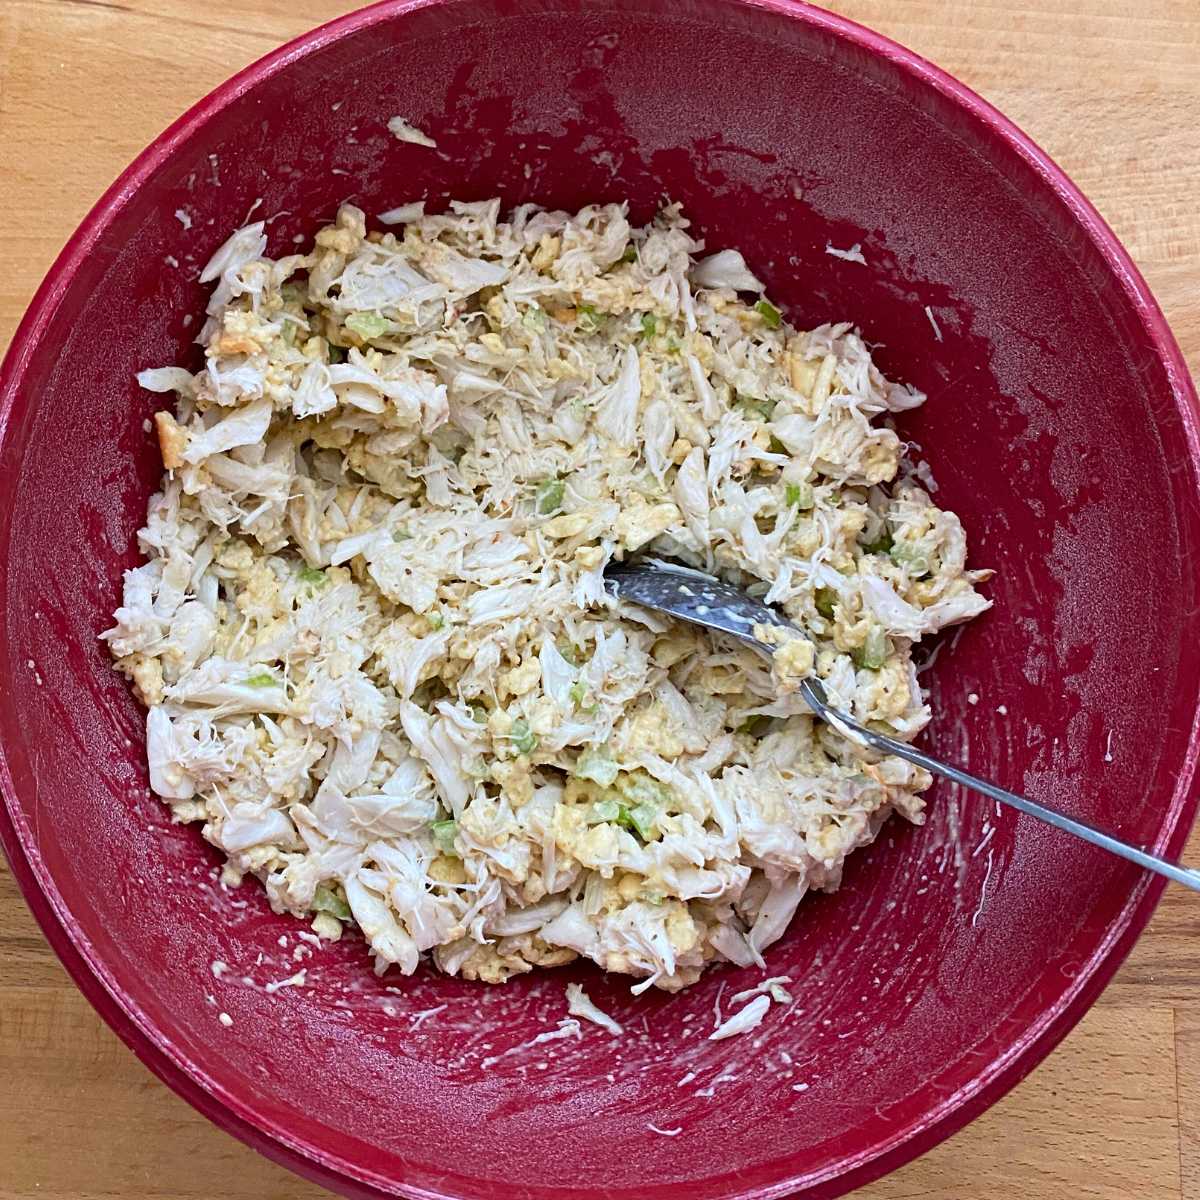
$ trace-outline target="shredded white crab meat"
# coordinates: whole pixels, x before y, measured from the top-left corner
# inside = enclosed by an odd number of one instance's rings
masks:
[[[753,1030],[762,1022],[771,1004],[771,996],[759,995],[736,1013],[724,1020],[709,1036],[709,1040],[721,1040]]]
[[[389,119],[387,123],[388,129],[398,140],[436,149],[437,144],[435,140],[401,116],[397,115]]]
[[[862,252],[860,243],[855,243],[848,249],[841,249],[834,247],[831,243],[827,243],[825,249],[826,254],[843,260],[866,265],[866,259]]]
[[[597,1007],[580,984],[573,983],[566,986],[566,994],[568,1002],[568,1011],[571,1015],[580,1017],[600,1026],[613,1035],[623,1035],[623,1027],[614,1019]]]
[[[789,997],[782,985],[792,982],[789,976],[775,976],[763,980],[754,987],[736,993],[728,999],[730,1004],[738,1004],[767,993],[778,1002],[783,1003],[790,1002],[782,997]]]
[[[898,474],[903,446],[887,419],[924,398],[883,376],[849,323],[798,332],[784,322],[736,251],[706,257],[675,206],[635,230],[618,204],[554,213],[523,205],[504,220],[494,202],[452,204],[444,215],[396,208],[392,230],[368,233],[363,212],[346,204],[308,253],[270,259],[262,221],[235,232],[202,273],[212,286],[199,373],[172,366],[141,373],[143,386],[178,396],[156,422],[167,473],[139,535],[144,564],[128,572],[108,646],[147,706],[147,757],[153,790],[227,855],[231,880],[256,874],[276,910],[307,917],[323,937],[357,924],[382,970],[413,971],[424,957],[442,971],[493,982],[580,956],[667,990],[692,984],[711,961],[761,965],[809,888],[835,889],[847,854],[870,841],[893,809],[919,823],[926,773],[857,745],[812,718],[799,695],[777,689],[768,661],[752,649],[608,600],[601,574],[609,561],[640,551],[718,573],[775,603],[813,637],[812,669],[834,703],[900,738],[912,738],[930,719],[910,657],[913,641],[984,610],[959,520]]]

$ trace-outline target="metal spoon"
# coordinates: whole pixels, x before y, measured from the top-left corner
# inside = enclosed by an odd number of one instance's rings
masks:
[[[768,655],[772,649],[753,638],[755,624],[775,625],[802,632],[780,613],[728,584],[701,573],[650,559],[632,563],[613,563],[605,570],[605,581],[610,595],[727,634]],[[834,726],[848,728],[874,749],[896,756],[1039,819],[1194,890],[1200,891],[1200,871],[1192,870],[1127,843],[1091,825],[948,765],[909,745],[871,730],[843,711],[832,706],[820,681],[813,677],[804,680],[799,688],[803,697],[817,715]]]

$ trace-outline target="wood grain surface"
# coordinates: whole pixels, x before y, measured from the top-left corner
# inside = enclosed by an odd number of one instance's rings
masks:
[[[1053,155],[1098,206],[1139,263],[1169,317],[1195,374],[1200,354],[1200,0],[833,0],[830,7],[896,38],[952,72],[998,105]],[[81,217],[126,163],[181,111],[236,70],[291,37],[354,6],[331,0],[0,0],[0,346],[6,343],[42,275]],[[1078,1200],[1200,1200],[1200,899],[1170,888],[1145,937],[1094,1010],[1043,1066],[985,1116],[923,1158],[857,1194],[858,1200]],[[302,1200],[327,1194],[260,1158],[203,1120],[141,1067],[73,989],[0,864],[0,1200],[98,1200],[103,1197]],[[1200,865],[1200,837],[1193,837],[1188,861]]]

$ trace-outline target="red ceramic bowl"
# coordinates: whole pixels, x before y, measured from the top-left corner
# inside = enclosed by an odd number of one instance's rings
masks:
[[[1200,635],[1197,400],[1163,318],[1127,255],[1064,175],[999,114],[935,68],[871,33],[805,5],[748,0],[448,0],[378,5],[275,52],[204,100],[146,151],[94,209],[44,282],[10,350],[0,383],[0,736],[6,809],[0,828],[15,874],[48,937],[96,1008],[157,1074],[223,1127],[289,1167],[351,1196],[644,1200],[837,1195],[900,1164],[963,1125],[1027,1073],[1081,1016],[1144,928],[1162,886],[1131,867],[1049,829],[939,787],[925,830],[894,825],[850,866],[841,892],[809,901],[768,965],[793,979],[797,1003],[743,1039],[708,1043],[715,1008],[754,974],[717,972],[683,995],[630,998],[626,981],[577,972],[628,1033],[525,1045],[563,1016],[565,972],[490,988],[425,975],[376,981],[356,940],[305,958],[305,984],[268,994],[263,985],[292,975],[299,923],[271,914],[256,885],[226,893],[214,884],[215,859],[194,829],[173,827],[146,787],[141,713],[95,637],[108,623],[159,466],[134,372],[194,354],[199,264],[252,211],[269,218],[274,252],[313,232],[348,197],[372,212],[415,198],[490,197],[567,207],[628,197],[643,221],[664,194],[683,202],[712,247],[738,246],[799,325],[849,317],[860,323],[887,370],[924,388],[931,399],[905,425],[941,481],[937,500],[964,516],[976,564],[997,566],[993,611],[945,647],[929,675],[936,715],[930,748],[1167,854],[1179,853],[1194,813]],[[437,152],[396,141],[384,126],[399,113],[437,137]],[[862,244],[866,267],[827,256],[825,244]]]

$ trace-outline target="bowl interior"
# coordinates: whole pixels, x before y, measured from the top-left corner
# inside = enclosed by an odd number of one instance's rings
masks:
[[[216,1096],[230,1126],[268,1131],[280,1155],[348,1188],[473,1197],[732,1197],[792,1183],[831,1195],[931,1141],[1028,1068],[1080,1011],[1147,914],[1147,881],[1133,868],[1055,832],[939,786],[924,830],[892,824],[849,864],[840,893],[806,900],[789,936],[769,953],[770,973],[791,976],[796,1000],[747,1038],[708,1043],[715,1011],[759,973],[722,971],[681,996],[630,997],[623,981],[570,969],[492,989],[424,974],[375,980],[357,940],[308,953],[299,922],[272,914],[256,884],[226,893],[216,883],[216,858],[194,830],[172,826],[147,789],[141,714],[95,637],[108,623],[160,467],[134,371],[189,356],[204,296],[195,276],[214,248],[246,218],[269,218],[272,252],[283,253],[350,200],[372,213],[413,199],[500,197],[561,208],[625,198],[643,221],[665,195],[682,202],[711,247],[738,246],[797,325],[844,319],[860,324],[885,370],[928,391],[929,403],[902,423],[939,482],[938,502],[964,517],[975,565],[996,567],[995,610],[944,644],[927,674],[937,716],[925,744],[984,774],[1142,842],[1179,847],[1194,805],[1184,803],[1200,661],[1196,574],[1200,521],[1185,381],[1172,376],[1134,287],[1021,149],[921,72],[809,10],[711,0],[525,4],[461,0],[358,17],[235,88],[173,134],[91,228],[12,351],[0,466],[1,728],[17,847],[80,949],[143,1029],[135,1037]],[[627,1029],[619,1040],[588,1026],[582,1040],[532,1041],[564,1017],[563,983],[576,977]],[[385,126],[398,113],[436,137],[437,151],[396,141]],[[825,253],[860,242],[866,267]],[[304,986],[266,989],[304,967]]]

